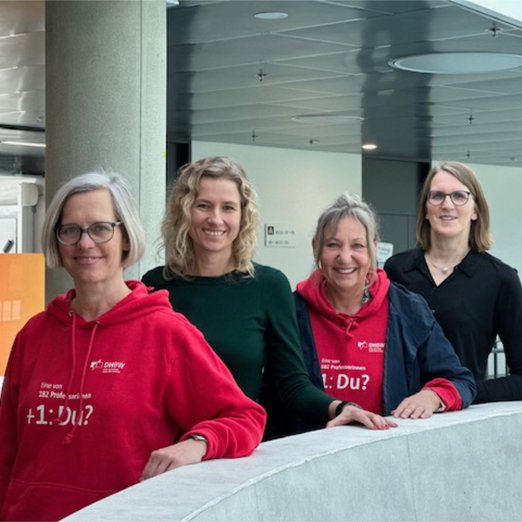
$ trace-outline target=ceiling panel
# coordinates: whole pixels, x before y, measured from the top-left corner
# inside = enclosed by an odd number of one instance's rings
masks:
[[[471,13],[449,3],[439,8],[435,8],[428,2],[412,2],[418,8],[408,12],[392,15],[376,16],[363,20],[341,21],[331,24],[284,32],[285,34],[325,42],[339,43],[361,48],[389,47],[419,42],[455,39],[477,35],[483,35],[487,24],[483,17]],[[497,22],[496,26],[503,31],[508,32],[514,29],[505,24],[501,24]]]
[[[193,139],[312,150],[358,153],[363,142],[373,140],[379,146],[372,156],[429,161],[433,158],[470,159],[492,164],[521,165],[522,68],[486,74],[422,74],[393,70],[388,62],[393,58],[420,53],[477,52],[522,54],[522,28],[463,8],[449,0],[307,0],[180,0],[180,6],[168,8],[168,141],[188,142]],[[0,1],[0,135],[23,139],[45,140],[45,68],[44,1]],[[10,157],[14,166],[19,169],[24,155],[43,158],[44,150],[9,147],[0,143],[0,156]],[[305,115],[345,115],[364,119],[337,124],[295,122],[293,118]],[[264,21],[255,18],[254,13],[270,10],[287,12],[287,19]]]
[[[25,146],[18,146],[1,143],[5,140],[45,142],[44,128],[45,124],[45,36],[44,28],[45,22],[45,1],[16,1],[0,1],[0,174],[43,173],[44,149]]]
[[[31,33],[43,31],[45,26],[44,6],[44,2],[40,0],[34,1],[26,0],[22,1],[18,0],[2,1],[0,7],[1,7],[0,26],[0,35],[13,35],[23,33]]]
[[[393,70],[388,62],[393,58],[419,53],[462,52],[485,52],[522,53],[521,29],[460,7],[450,1],[371,2],[360,1],[252,2],[203,2],[196,8],[181,2],[181,8],[168,10],[169,28],[184,26],[182,31],[169,33],[171,88],[176,93],[169,103],[169,135],[172,142],[181,137],[257,145],[288,146],[304,149],[344,152],[360,151],[361,144],[368,140],[377,141],[378,147],[373,156],[429,160],[436,154],[438,158],[449,158],[446,154],[457,154],[462,161],[471,148],[480,147],[483,160],[487,162],[488,150],[496,163],[512,164],[517,147],[515,139],[498,154],[494,149],[505,137],[518,131],[522,105],[522,71],[518,69],[494,73],[466,75],[458,74],[444,75],[422,74]],[[292,117],[319,114],[361,116],[364,121],[343,127],[337,125],[299,124]],[[289,15],[285,20],[261,22],[253,17],[254,12],[266,10],[268,4],[270,9],[286,11]],[[204,31],[219,17],[220,27]],[[185,102],[190,112],[181,110]],[[258,136],[252,141],[253,128]]]
[[[237,66],[251,64],[257,65],[277,59],[290,59],[295,57],[320,55],[339,51],[342,47],[336,44],[317,42],[300,39],[291,38],[276,34],[268,34],[197,44],[183,44],[169,45],[168,49],[175,54],[175,67],[178,72],[190,71],[215,70],[225,67]]]

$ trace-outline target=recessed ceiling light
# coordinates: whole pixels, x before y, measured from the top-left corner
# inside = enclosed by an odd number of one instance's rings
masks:
[[[338,124],[349,123],[355,121],[359,122],[363,120],[363,118],[356,116],[345,115],[337,114],[322,114],[300,115],[292,117],[292,121],[301,123],[322,124]]]
[[[432,74],[472,74],[485,73],[511,69],[522,67],[522,55],[515,54],[479,52],[449,52],[447,53],[431,53],[400,57],[389,61],[389,65],[397,69],[413,72]]]
[[[288,17],[288,13],[284,12],[274,11],[271,12],[269,11],[265,12],[261,12],[254,14],[254,17],[261,20],[278,20],[285,19]]]
[[[34,147],[38,147],[45,148],[47,144],[43,143],[26,142],[16,141],[1,141],[0,143],[7,145],[25,146]]]
[[[376,150],[378,148],[376,144],[370,143],[366,143],[368,144],[363,144],[362,147],[363,150],[370,151]]]

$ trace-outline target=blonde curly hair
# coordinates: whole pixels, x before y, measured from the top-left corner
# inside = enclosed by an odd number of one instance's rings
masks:
[[[226,157],[207,157],[182,166],[178,171],[176,180],[173,186],[167,203],[166,212],[161,227],[162,243],[165,253],[165,266],[162,275],[167,279],[171,279],[176,276],[186,277],[194,270],[195,262],[195,255],[193,243],[189,233],[191,225],[191,208],[198,195],[201,178],[206,177],[214,179],[227,179],[232,181],[237,185],[240,197],[241,217],[239,234],[232,244],[232,255],[235,262],[235,270],[246,273],[250,276],[254,276],[254,266],[252,260],[256,245],[256,229],[258,222],[258,213],[256,205],[256,193],[249,181],[243,168],[235,161]]]

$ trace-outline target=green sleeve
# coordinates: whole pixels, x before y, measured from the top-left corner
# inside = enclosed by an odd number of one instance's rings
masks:
[[[270,274],[263,294],[267,301],[266,306],[268,313],[267,340],[267,363],[275,382],[278,394],[285,407],[310,422],[317,423],[325,423],[329,420],[328,411],[328,406],[334,399],[316,387],[311,383],[305,368],[300,343],[294,301],[288,280],[281,272],[273,270]]]

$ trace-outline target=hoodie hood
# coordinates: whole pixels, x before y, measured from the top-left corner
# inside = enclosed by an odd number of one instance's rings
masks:
[[[163,290],[158,292],[150,293],[148,289],[141,281],[130,280],[125,283],[132,292],[129,294],[109,310],[97,318],[93,321],[86,321],[71,310],[71,302],[74,298],[76,294],[75,288],[70,290],[65,294],[62,294],[54,298],[49,304],[47,308],[47,312],[66,325],[73,323],[73,316],[76,316],[75,322],[77,328],[92,328],[93,323],[96,323],[99,327],[113,325],[147,315],[155,311],[166,308],[171,309],[170,303],[168,299],[168,292]]]
[[[309,278],[299,283],[296,288],[296,292],[306,301],[310,309],[323,316],[337,323],[339,319],[345,320],[348,315],[344,313],[337,312],[329,300],[326,293],[326,281],[321,271],[318,269],[311,274]],[[386,274],[382,269],[378,268],[376,272],[376,279],[369,289],[371,299],[362,306],[357,313],[349,317],[355,320],[360,320],[373,314],[381,307],[383,302],[386,298],[390,284]]]
[[[70,351],[71,363],[66,388],[64,404],[55,417],[50,420],[49,425],[61,425],[68,410],[69,399],[78,367],[80,371],[79,392],[79,411],[83,411],[84,391],[87,373],[92,364],[91,359],[95,351],[96,337],[99,330],[104,328],[113,326],[123,322],[127,323],[138,318],[166,308],[171,309],[167,291],[161,291],[149,294],[146,286],[138,281],[127,281],[126,283],[131,292],[109,310],[94,320],[87,321],[73,311],[70,305],[76,294],[73,288],[65,294],[60,295],[51,301],[47,309],[48,313],[70,329]],[[72,444],[79,424],[78,421],[65,436],[62,443],[68,445]],[[83,360],[78,360],[83,350],[78,348],[78,343],[83,344],[79,339],[88,334],[88,340]]]
[[[390,283],[383,270],[377,270],[375,281],[368,290],[371,297],[355,314],[351,315],[336,311],[328,299],[326,292],[326,282],[320,271],[314,272],[308,279],[297,286],[297,292],[304,300],[308,306],[314,344],[326,392],[341,400],[357,402],[365,409],[377,413],[382,412],[382,391],[384,360],[389,312],[388,291]]]

